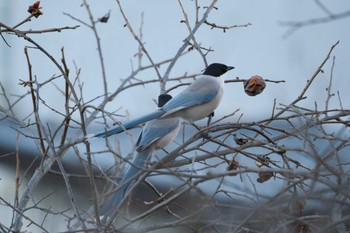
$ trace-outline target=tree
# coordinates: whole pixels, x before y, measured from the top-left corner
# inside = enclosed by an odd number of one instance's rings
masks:
[[[28,92],[13,99],[1,83],[2,97],[5,103],[1,105],[2,119],[10,119],[18,125],[18,137],[28,138],[35,143],[40,155],[40,163],[26,185],[20,191],[20,177],[18,171],[14,203],[0,197],[1,203],[13,211],[13,221],[8,225],[0,222],[3,230],[17,232],[24,231],[24,222],[35,226],[41,231],[48,232],[45,222],[53,214],[58,214],[68,223],[67,230],[72,232],[83,231],[112,232],[116,230],[133,231],[136,223],[139,231],[143,232],[182,227],[188,231],[249,232],[297,232],[330,231],[345,232],[348,227],[349,169],[346,157],[350,141],[348,133],[350,110],[343,106],[339,92],[335,95],[332,87],[335,58],[331,55],[340,42],[333,44],[318,67],[291,103],[284,105],[274,102],[270,117],[253,121],[242,122],[236,110],[194,133],[190,125],[185,125],[177,147],[140,174],[135,185],[145,181],[153,190],[157,198],[146,205],[147,209],[124,222],[119,219],[127,218],[119,212],[127,206],[116,209],[110,221],[102,225],[99,218],[99,208],[109,194],[115,190],[115,176],[121,172],[118,168],[128,164],[128,160],[117,144],[118,138],[106,139],[104,151],[95,151],[94,145],[85,139],[88,133],[87,127],[94,122],[102,122],[104,127],[110,127],[113,123],[120,123],[118,110],[111,110],[107,105],[124,92],[131,96],[137,87],[157,84],[161,93],[169,93],[178,88],[189,84],[199,73],[187,74],[174,77],[170,75],[175,65],[191,54],[199,53],[205,68],[208,54],[215,53],[213,49],[202,46],[197,33],[202,26],[225,32],[251,24],[224,26],[209,21],[209,16],[216,8],[217,0],[212,0],[208,6],[201,6],[199,1],[191,2],[194,18],[189,18],[189,11],[182,1],[178,1],[183,17],[180,24],[186,27],[187,35],[174,56],[166,59],[156,59],[149,52],[143,38],[143,17],[139,32],[133,27],[120,1],[116,1],[124,26],[136,41],[138,48],[130,74],[119,82],[119,86],[110,87],[98,28],[111,20],[110,12],[99,18],[95,17],[87,1],[83,0],[83,6],[89,17],[89,23],[69,14],[64,14],[79,25],[35,30],[20,29],[35,18],[45,17],[39,1],[28,7],[29,16],[14,26],[0,22],[3,43],[10,45],[6,38],[12,35],[31,44],[24,48],[28,69],[28,79],[19,82]],[[77,68],[74,75],[67,59],[65,47],[60,49],[60,57],[44,48],[47,41],[39,39],[52,32],[76,33],[79,27],[89,28],[96,41],[101,72],[100,78],[103,88],[102,93],[94,93],[94,97],[87,100],[81,73],[83,68]],[[33,209],[46,214],[40,223],[32,220],[28,207],[32,194],[55,163],[58,167],[65,183],[71,206],[71,214],[34,205]],[[78,206],[76,195],[70,181],[71,174],[67,173],[62,160],[69,151],[74,151],[85,170],[90,187],[91,208],[87,210]],[[316,87],[314,83],[328,62],[332,62],[326,99],[323,109],[316,102],[314,109],[303,106],[307,91]],[[39,61],[32,62],[31,53],[35,50],[46,56],[59,74],[40,82],[33,72],[33,67],[40,66]],[[248,79],[228,79],[227,83],[243,82],[246,93],[255,96],[261,93],[266,84],[283,82],[254,77]],[[152,175],[167,175],[177,178],[177,185],[163,194],[145,178]],[[185,209],[177,200],[186,193],[192,193],[202,200],[202,206],[190,211]],[[94,161],[100,152],[114,155],[115,163],[108,172],[103,169]],[[171,218],[168,222],[153,225],[141,224],[153,215],[161,213],[163,208]],[[57,108],[45,91],[53,87],[63,96],[60,103],[63,108]],[[42,115],[42,108],[48,109],[58,118],[59,126],[51,125]],[[30,100],[31,112],[25,116],[18,114],[16,109],[20,102]],[[271,191],[271,195],[262,194],[257,186],[276,183],[279,188]],[[153,78],[139,80],[138,75],[152,71]],[[106,187],[102,190],[96,182],[102,176]],[[324,209],[314,208],[313,203],[326,203]],[[329,101],[338,98],[338,107],[333,108]],[[211,211],[217,211],[221,217],[206,216]],[[318,148],[318,143],[326,144],[327,148],[323,151]],[[214,191],[209,191],[204,188],[209,185],[214,185]],[[227,203],[216,201],[225,196]],[[58,79],[63,86],[55,86]],[[247,184],[251,189],[240,189]],[[132,133],[129,140],[133,146]]]

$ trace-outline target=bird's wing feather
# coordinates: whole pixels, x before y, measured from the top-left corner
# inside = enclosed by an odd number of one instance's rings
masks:
[[[137,152],[140,152],[148,148],[153,145],[160,139],[178,127],[179,120],[173,119],[163,119],[161,120],[153,120],[147,123],[143,131],[140,135],[136,145],[137,147]]]
[[[191,84],[187,89],[176,96],[172,99],[166,104],[165,104],[163,108],[166,112],[164,115],[168,115],[175,112],[179,111],[183,109],[199,105],[209,102],[215,98],[220,88],[218,83],[212,78],[204,76]],[[212,83],[217,84],[212,86]]]
[[[119,183],[117,188],[118,190],[110,197],[108,199],[102,207],[99,214],[104,215],[103,220],[107,218],[112,214],[116,207],[118,207],[130,188],[135,181],[135,178],[138,174],[145,166],[146,161],[149,159],[153,151],[157,149],[161,140],[168,136],[178,128],[181,120],[177,118],[171,118],[167,119],[162,119],[152,120],[147,123],[144,128],[137,141],[137,152],[132,162],[123,177]]]
[[[144,150],[144,151],[140,153],[136,153],[131,166],[129,166],[126,172],[123,177],[119,183],[117,188],[118,190],[111,196],[110,196],[100,209],[100,215],[103,215],[103,221],[105,221],[121,203],[121,202],[125,196],[128,190],[135,181],[135,179],[134,179],[140,171],[140,168],[143,169],[147,160],[151,154],[153,150]]]
[[[118,125],[97,133],[93,135],[88,135],[87,139],[90,139],[96,137],[108,137],[114,134],[117,134],[129,129],[133,128],[137,126],[153,119],[157,119],[158,118],[164,114],[164,110],[160,109],[158,109],[158,110],[148,114],[134,119],[130,121],[120,125]]]

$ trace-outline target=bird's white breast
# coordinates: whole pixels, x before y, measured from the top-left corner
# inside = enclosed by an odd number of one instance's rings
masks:
[[[208,82],[208,86],[214,87],[217,88],[217,93],[215,97],[210,101],[206,103],[196,106],[181,110],[181,114],[182,118],[188,120],[186,121],[193,122],[202,119],[208,116],[218,107],[223,96],[224,90],[224,78],[223,76],[219,77],[206,76],[201,78],[206,80]]]

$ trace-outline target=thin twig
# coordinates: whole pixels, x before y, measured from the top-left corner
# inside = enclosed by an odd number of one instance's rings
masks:
[[[333,94],[332,94],[331,90],[332,90],[333,74],[334,69],[335,65],[335,56],[333,56],[333,58],[331,70],[329,84],[327,88],[326,89],[327,93],[327,97],[326,101],[325,106],[326,111],[329,110],[329,105],[331,97],[335,95]]]
[[[90,29],[91,28],[94,34],[97,44],[97,48],[99,56],[100,63],[102,75],[103,84],[104,90],[104,92],[107,96],[108,90],[107,79],[106,72],[102,50],[101,41],[97,31],[96,24],[95,19],[94,21],[93,15],[89,6],[86,0],[83,0],[83,4],[85,7],[88,13],[91,25]],[[106,96],[105,98],[107,98]]]
[[[147,50],[144,45],[144,44],[134,31],[130,23],[129,22],[128,18],[127,18],[119,0],[116,0],[117,4],[118,4],[119,10],[121,13],[125,22],[125,24],[130,32],[134,38],[138,43],[142,50],[143,51],[150,62],[156,73],[159,80],[162,80],[162,77],[157,66],[156,67],[155,63]]]
[[[16,183],[15,198],[14,202],[15,204],[15,208],[18,208],[19,200],[19,189],[21,184],[20,177],[20,165],[19,148],[19,135],[17,135],[16,140],[16,168],[15,185]]]
[[[294,22],[292,21],[283,21],[279,23],[281,26],[285,26],[290,28],[282,35],[283,38],[287,38],[299,29],[307,26],[321,24],[332,22],[335,20],[339,20],[350,16],[350,10],[348,10],[346,11],[341,13],[329,15],[325,17],[315,18],[310,19],[305,21],[298,21]]]
[[[180,56],[181,56],[188,45],[187,41],[189,41],[192,37],[192,35],[194,35],[207,18],[209,14],[212,10],[217,2],[217,0],[213,0],[210,5],[206,10],[202,17],[202,18],[194,27],[191,32],[184,41],[185,41],[181,47],[179,49],[172,60],[168,66],[168,67],[163,76],[163,82],[161,88],[161,93],[164,93],[166,89],[166,82],[169,78],[170,73]]]
[[[218,25],[215,23],[211,23],[206,20],[205,21],[204,23],[212,27],[210,28],[212,29],[216,28],[221,29],[224,31],[222,32],[227,32],[225,31],[233,28],[238,28],[247,27],[252,25],[251,23],[241,24],[243,25],[238,25],[224,26]]]
[[[29,74],[29,83],[32,99],[33,107],[33,111],[35,115],[36,121],[37,132],[38,132],[40,144],[41,144],[41,152],[43,155],[47,153],[46,152],[44,141],[42,135],[41,129],[39,123],[37,106],[36,97],[34,92],[33,83],[34,82],[32,76],[32,65],[31,65],[27,48],[26,46],[24,50],[26,57],[28,66]]]
[[[63,133],[61,138],[60,147],[63,147],[65,141],[67,136],[69,125],[71,117],[70,118],[69,103],[69,85],[67,80],[65,80],[65,109],[66,113],[65,114],[65,120]],[[64,49],[62,46],[61,51],[62,55],[62,59],[61,60],[64,67],[67,78],[69,78],[69,70],[67,66],[64,54]]]

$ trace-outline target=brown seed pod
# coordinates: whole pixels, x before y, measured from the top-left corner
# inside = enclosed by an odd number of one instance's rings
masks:
[[[262,93],[266,86],[266,84],[264,80],[261,76],[256,75],[254,76],[253,76],[244,82],[244,89],[246,93],[250,96],[255,96],[261,93]]]
[[[28,13],[29,13],[35,17],[36,18],[37,18],[41,15],[43,14],[41,10],[43,8],[41,7],[40,6],[40,1],[35,2],[32,6],[31,4],[28,9]]]
[[[271,178],[273,177],[273,172],[259,172],[259,178],[257,178],[257,182],[262,183],[266,182],[267,181]]]
[[[237,170],[239,167],[239,163],[237,159],[233,158],[231,162],[229,164],[227,168],[227,171]],[[232,174],[232,176],[236,176],[238,174]]]

